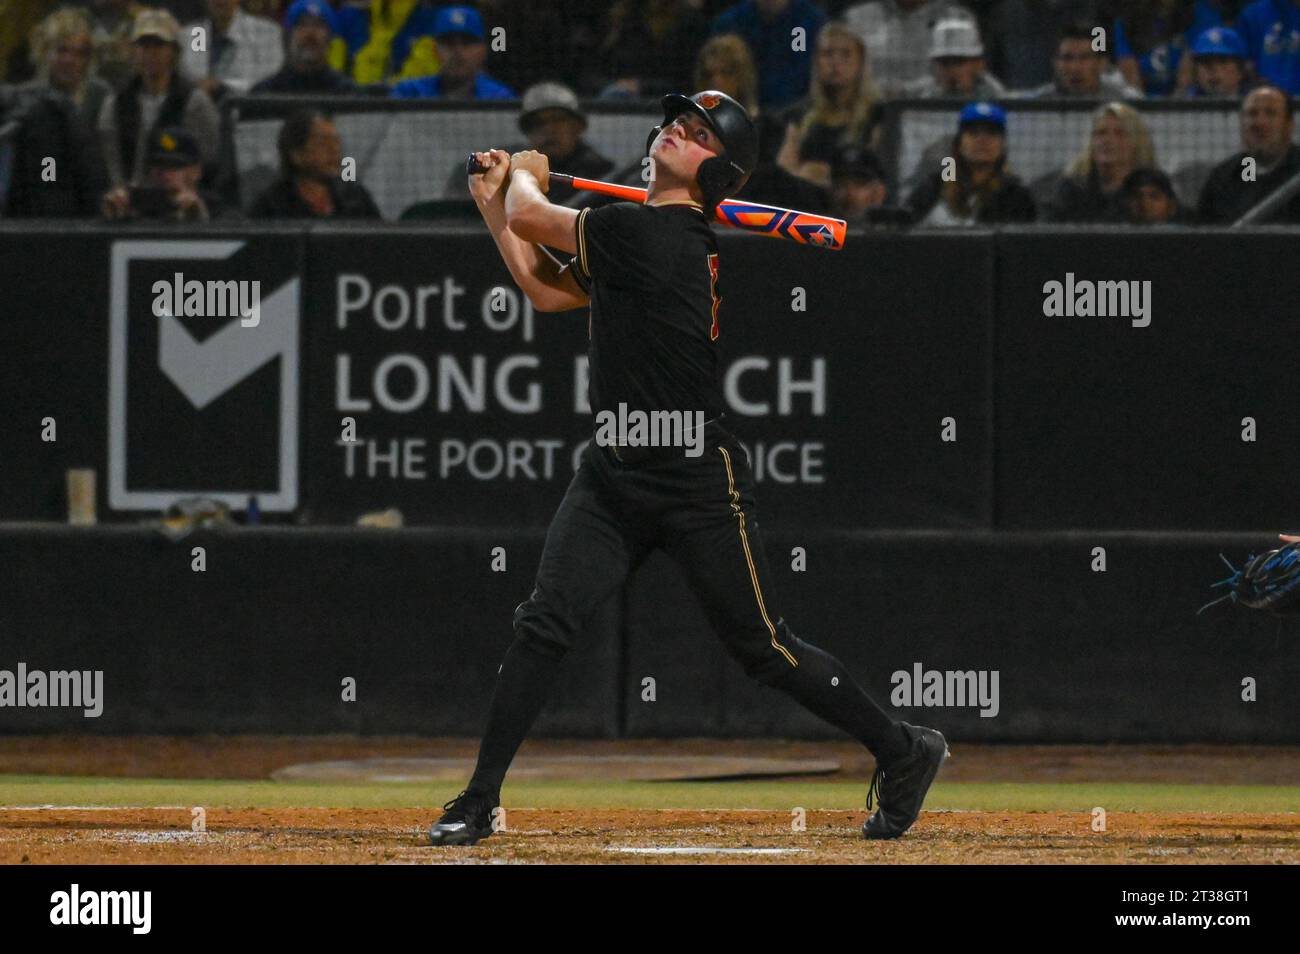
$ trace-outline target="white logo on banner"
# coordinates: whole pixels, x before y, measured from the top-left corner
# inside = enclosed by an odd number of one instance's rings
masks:
[[[181,497],[202,496],[242,509],[254,492],[263,511],[291,511],[297,506],[298,484],[299,372],[298,336],[300,279],[291,279],[260,302],[260,317],[255,326],[235,319],[199,343],[173,315],[148,313],[148,319],[158,321],[158,366],[196,409],[200,411],[278,356],[280,363],[278,478],[275,492],[215,490],[200,485],[163,490],[132,490],[127,467],[128,362],[127,358],[130,263],[137,261],[228,260],[244,246],[243,241],[180,241],[144,240],[114,242],[111,255],[109,404],[109,507],[119,510],[162,510]]]

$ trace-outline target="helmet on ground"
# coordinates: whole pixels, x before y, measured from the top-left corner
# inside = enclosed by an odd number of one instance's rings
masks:
[[[723,152],[700,163],[696,179],[710,209],[723,199],[736,193],[745,183],[756,167],[758,155],[758,138],[756,128],[742,105],[726,94],[715,90],[705,90],[688,97],[681,94],[670,94],[662,98],[664,123],[652,129],[646,147],[647,155],[656,136],[682,113],[691,113],[701,118],[722,143]]]

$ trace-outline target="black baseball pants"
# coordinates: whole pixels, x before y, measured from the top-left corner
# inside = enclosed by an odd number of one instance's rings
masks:
[[[774,605],[767,562],[759,531],[749,459],[735,438],[714,421],[706,425],[703,455],[693,458],[676,453],[632,466],[622,463],[612,449],[590,444],[550,526],[532,594],[514,612],[515,639],[503,664],[471,789],[497,791],[511,759],[543,704],[558,665],[591,614],[609,597],[653,548],[662,548],[679,566],[717,635],[750,677],[788,693],[813,712],[863,742],[882,761],[906,754],[907,739],[896,722],[870,699],[835,658],[795,636]]]

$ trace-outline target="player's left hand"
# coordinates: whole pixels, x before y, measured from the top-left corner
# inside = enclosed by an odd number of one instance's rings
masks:
[[[509,156],[504,150],[492,149],[486,152],[474,152],[475,159],[481,167],[485,167],[485,172],[472,174],[468,176],[469,190],[475,201],[482,205],[489,203],[499,195],[503,198],[510,166]]]
[[[545,155],[535,150],[525,150],[513,154],[510,158],[510,165],[511,173],[521,170],[531,173],[537,181],[539,187],[543,193],[547,193],[549,189],[549,160]]]
[[[1279,539],[1286,543],[1293,543],[1300,542],[1300,535],[1279,534]]]

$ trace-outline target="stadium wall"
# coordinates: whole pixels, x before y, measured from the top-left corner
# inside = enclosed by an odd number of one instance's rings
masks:
[[[101,714],[88,719],[79,707],[0,707],[0,732],[476,734],[482,726],[497,668],[510,641],[512,609],[528,595],[541,544],[540,534],[414,529],[398,532],[344,528],[258,528],[197,532],[179,543],[134,526],[88,529],[9,526],[0,536],[0,630],[4,635],[0,671],[102,671]],[[773,570],[769,610],[787,619],[796,634],[837,654],[861,683],[906,718],[940,726],[955,739],[1028,742],[1179,742],[1294,743],[1300,740],[1300,668],[1293,623],[1221,606],[1198,618],[1220,552],[1244,553],[1258,537],[1067,533],[913,532],[769,535],[767,544]],[[748,681],[704,623],[699,607],[671,563],[655,555],[594,618],[570,655],[538,733],[586,737],[742,736],[834,737],[834,733],[776,692]],[[964,698],[895,696],[917,670],[970,673],[985,692]],[[492,549],[500,546],[507,556],[505,571],[492,570]],[[1107,572],[1092,571],[1097,546],[1106,549]],[[792,570],[794,546],[804,548],[807,570]],[[1243,701],[1243,679],[1254,678],[1256,701]],[[204,549],[205,571],[193,571],[195,547]],[[344,701],[345,679],[355,680],[355,700]]]

